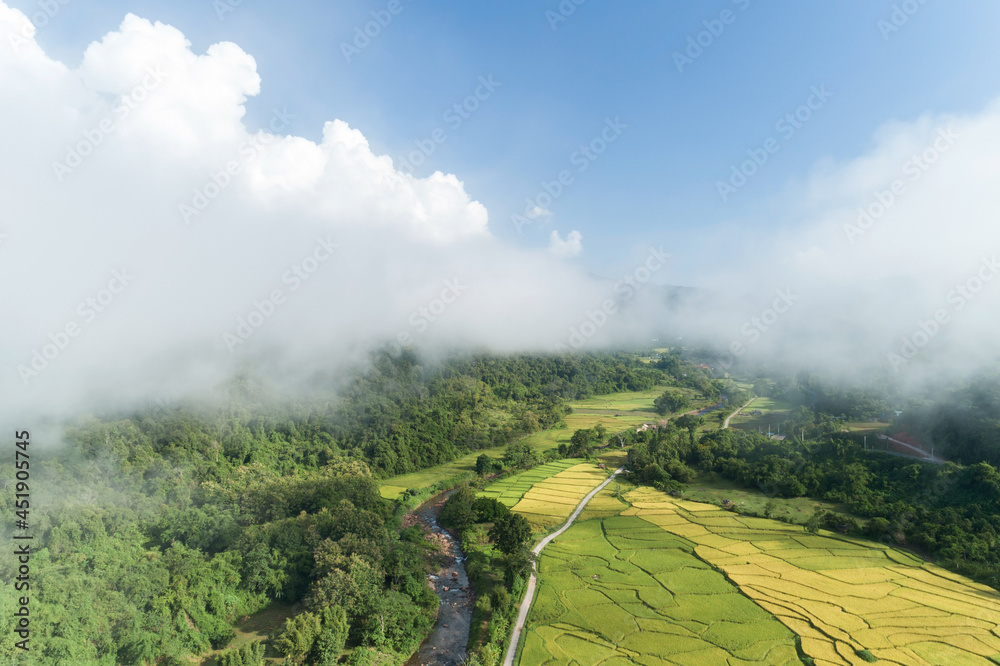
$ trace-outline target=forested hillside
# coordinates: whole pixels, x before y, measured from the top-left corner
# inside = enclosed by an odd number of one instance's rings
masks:
[[[29,656],[14,648],[14,586],[5,584],[0,625],[0,655],[9,664],[175,664],[231,642],[234,621],[274,602],[305,604],[284,645],[296,663],[333,663],[345,644],[403,656],[412,652],[429,629],[438,600],[424,583],[430,565],[425,541],[417,528],[399,529],[403,507],[381,499],[375,480],[451,460],[460,453],[511,443],[521,436],[556,424],[567,411],[564,400],[616,391],[645,389],[667,380],[670,375],[630,354],[565,356],[458,357],[426,367],[408,353],[376,356],[369,367],[349,379],[341,392],[319,391],[308,399],[273,400],[245,377],[233,383],[212,407],[191,404],[92,417],[66,424],[63,443],[35,441],[32,462],[32,630]],[[13,558],[0,559],[0,578],[9,583],[16,574]],[[4,500],[13,506],[14,485],[2,488]]]
[[[422,531],[402,526],[406,497],[394,504],[380,497],[377,480],[443,463],[481,449],[512,444],[529,433],[561,425],[570,401],[607,393],[664,388],[653,409],[678,412],[686,387],[732,411],[752,395],[747,387],[674,353],[566,355],[457,356],[432,363],[406,352],[375,355],[366,367],[304,397],[276,398],[246,375],[223,387],[211,401],[95,415],[61,424],[62,442],[43,441],[33,434],[31,532],[32,653],[27,657],[15,647],[13,585],[7,584],[0,602],[0,656],[14,664],[178,664],[231,644],[235,621],[278,603],[296,618],[271,636],[291,663],[330,664],[348,652],[352,663],[376,663],[378,654],[397,660],[411,653],[430,629],[439,601],[424,583],[434,561]],[[622,433],[634,479],[670,490],[702,474],[718,477],[780,497],[811,496],[845,504],[861,520],[853,522],[838,515],[817,515],[813,523],[910,546],[955,570],[1000,586],[1000,476],[990,463],[1000,459],[996,384],[981,380],[941,393],[937,401],[911,399],[891,429],[906,427],[938,442],[970,466],[935,466],[864,452],[858,435],[842,431],[847,419],[868,419],[892,411],[901,399],[878,389],[842,389],[808,378],[753,381],[754,391],[800,395],[800,405],[786,417],[785,428],[806,435],[805,441],[778,441],[750,433],[716,430],[712,420],[692,415],[671,419],[666,427]],[[566,448],[565,455],[588,455],[612,433],[581,431],[585,446]],[[221,664],[260,664],[259,648],[251,644]],[[516,445],[495,465],[522,466],[529,458]],[[515,585],[509,553],[494,569],[508,588]],[[14,558],[0,559],[0,577],[9,584],[17,574]],[[16,487],[9,481],[0,491],[12,506]]]
[[[859,520],[828,512],[819,512],[810,520],[813,526],[850,533],[909,547],[936,560],[941,565],[995,587],[1000,587],[1000,470],[982,459],[966,467],[950,463],[939,465],[908,458],[864,451],[863,435],[831,429],[831,415],[817,411],[798,420],[806,436],[804,441],[789,438],[782,441],[760,434],[729,429],[710,432],[695,438],[696,424],[677,420],[662,428],[630,434],[629,464],[634,480],[668,490],[677,490],[700,474],[732,481],[743,487],[760,491],[776,498],[809,497],[842,504]],[[989,450],[996,453],[1000,440],[993,439]]]

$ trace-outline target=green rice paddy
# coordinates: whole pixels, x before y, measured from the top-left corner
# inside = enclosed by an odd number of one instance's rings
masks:
[[[673,498],[648,487],[605,488],[578,521],[543,552],[539,565],[539,590],[527,622],[520,655],[520,664],[814,664],[822,666],[867,664],[872,659],[888,664],[930,666],[957,664],[994,665],[1000,662],[1000,593],[886,545],[824,532],[809,534],[801,526],[724,511],[718,505]]]
[[[539,567],[540,583],[536,600],[529,616],[520,664],[659,664],[664,663],[705,664],[747,663],[798,664],[793,632],[752,601],[696,555],[694,544],[635,517],[615,517],[577,522],[543,552]]]

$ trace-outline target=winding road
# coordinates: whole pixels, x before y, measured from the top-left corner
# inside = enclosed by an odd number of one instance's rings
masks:
[[[748,402],[736,410],[726,418],[722,429],[726,429],[729,428],[730,419],[737,415],[743,409],[750,405],[757,397],[751,398]]]
[[[512,666],[519,641],[532,603],[537,581],[534,564],[524,597],[520,607],[519,612],[514,630],[503,662],[504,666]],[[619,473],[623,471],[625,467],[619,467],[612,475],[584,497],[565,523],[558,530],[544,538],[532,551],[537,556],[550,542],[568,529],[593,497],[610,483]]]

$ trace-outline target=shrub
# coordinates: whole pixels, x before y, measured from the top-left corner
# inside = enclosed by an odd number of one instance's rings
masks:
[[[262,666],[264,663],[263,659],[265,652],[265,646],[263,642],[257,641],[227,652],[220,656],[218,662],[218,666]]]

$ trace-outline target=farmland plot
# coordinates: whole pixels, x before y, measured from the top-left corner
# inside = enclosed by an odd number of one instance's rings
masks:
[[[587,494],[607,478],[607,472],[598,468],[596,464],[587,462],[582,463],[577,460],[564,460],[539,466],[520,474],[497,482],[480,492],[480,496],[493,497],[527,518],[535,531],[544,531],[565,521],[583,498]]]
[[[538,596],[530,614],[521,657],[521,664],[729,664],[798,664],[793,633],[694,554],[695,545],[637,517],[612,517],[578,522],[543,552],[539,568],[540,582]]]
[[[744,517],[707,505],[675,500],[659,492],[644,487],[625,496],[634,506],[621,514],[637,517],[696,544],[694,554],[726,574],[743,592],[801,637],[802,650],[819,665],[865,664],[873,657],[886,664],[938,665],[943,664],[980,664],[984,666],[1000,663],[1000,593],[883,544],[848,538],[826,532],[811,536],[800,527],[762,519]]]

